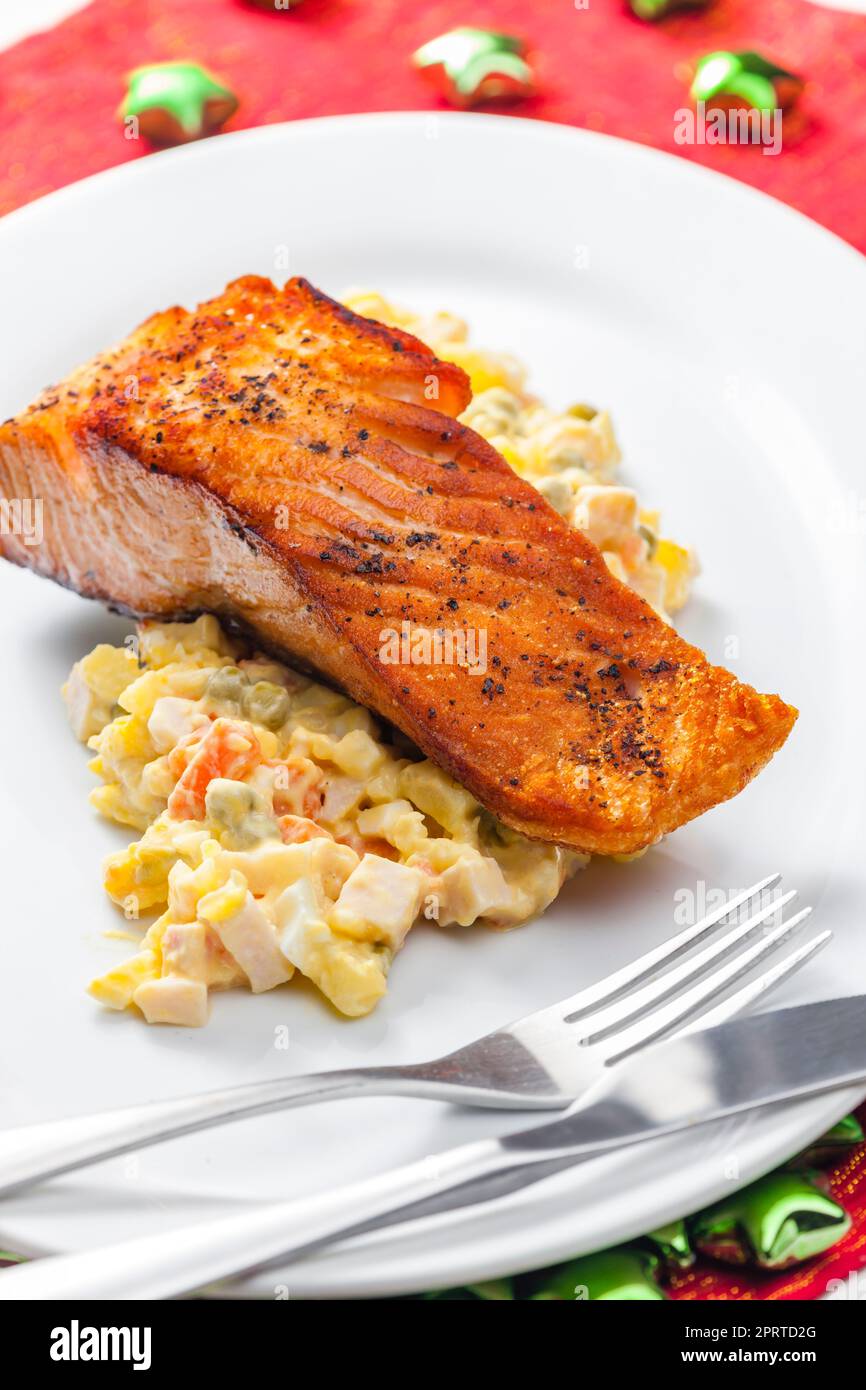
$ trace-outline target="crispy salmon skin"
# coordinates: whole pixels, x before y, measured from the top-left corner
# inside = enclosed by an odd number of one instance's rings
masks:
[[[279,289],[266,279],[245,276],[193,312],[176,307],[152,317],[116,348],[101,355],[0,428],[0,494],[43,501],[44,541],[36,547],[11,534],[0,539],[6,558],[135,615],[170,617],[208,611],[241,622],[269,647],[314,669],[395,724],[505,823],[531,836],[602,854],[635,852],[741,790],[785,741],[797,714],[777,696],[759,694],[709,662],[609,572],[598,550],[554,511],[480,436],[454,420],[471,399],[467,376],[409,335],[356,315],[298,278]],[[446,634],[454,660],[396,661],[393,635],[419,631]]]

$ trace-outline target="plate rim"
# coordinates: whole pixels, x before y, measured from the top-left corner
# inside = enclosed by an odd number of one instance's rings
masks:
[[[699,164],[673,152],[604,132],[558,122],[507,114],[445,110],[398,110],[333,114],[272,123],[229,131],[174,147],[155,149],[136,159],[113,165],[53,190],[2,215],[0,229],[23,222],[31,215],[38,216],[45,205],[77,198],[104,181],[134,180],[142,169],[167,161],[192,163],[217,157],[218,149],[243,143],[266,143],[298,131],[304,133],[327,128],[368,126],[372,129],[405,123],[423,125],[432,118],[457,126],[506,132],[514,127],[533,134],[532,138],[545,139],[548,134],[573,139],[589,147],[601,145],[640,153],[640,157],[658,162],[662,167],[679,170],[684,177],[715,186],[720,179],[731,194],[734,190],[748,202],[771,205],[781,214],[821,234],[852,257],[852,262],[866,271],[866,254],[836,232],[778,197],[723,171]]]

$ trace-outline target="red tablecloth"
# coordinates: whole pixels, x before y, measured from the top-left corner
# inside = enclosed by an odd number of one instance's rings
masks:
[[[691,1271],[674,1276],[669,1292],[674,1299],[747,1301],[810,1300],[829,1292],[852,1300],[866,1297],[866,1146],[860,1145],[826,1173],[831,1195],[847,1209],[852,1217],[852,1226],[847,1236],[824,1254],[792,1269],[778,1273],[729,1268],[701,1258]],[[866,1108],[866,1104],[857,1112],[861,1125],[866,1125]]]
[[[389,109],[434,109],[439,100],[407,60],[418,44],[457,24],[479,24],[523,35],[533,45],[540,92],[516,108],[526,116],[589,127],[666,149],[741,178],[786,201],[866,251],[866,17],[819,8],[802,0],[717,0],[708,11],[683,12],[657,25],[642,24],[626,11],[623,0],[591,0],[585,10],[569,0],[460,0],[307,0],[290,13],[261,11],[242,0],[99,0],[47,33],[35,35],[0,55],[0,213],[95,171],[146,155],[141,142],[125,141],[114,116],[128,69],[145,62],[174,59],[202,60],[237,92],[241,104],[228,129],[315,115]],[[786,121],[784,149],[774,158],[757,147],[674,145],[674,112],[687,104],[688,68],[697,56],[715,48],[756,48],[807,79],[797,118]]]
[[[587,127],[658,147],[740,178],[793,205],[866,251],[866,18],[816,7],[803,0],[717,0],[709,10],[681,14],[654,26],[636,21],[618,0],[544,0],[429,0],[307,0],[292,12],[266,12],[239,0],[96,0],[86,10],[0,54],[0,214],[94,172],[147,155],[145,143],[125,140],[114,113],[124,92],[124,74],[141,63],[183,59],[201,61],[236,92],[241,104],[227,130],[316,115],[379,110],[434,109],[442,103],[408,62],[420,43],[458,24],[472,24],[520,34],[530,42],[539,93],[512,109],[524,116]],[[796,114],[785,122],[783,151],[772,158],[756,147],[674,144],[675,112],[686,106],[690,67],[699,55],[716,48],[754,48],[805,77],[807,84]],[[834,1173],[833,1189],[856,1215],[853,1231],[835,1250],[792,1273],[754,1278],[703,1265],[675,1283],[674,1296],[685,1298],[810,1298],[866,1261],[866,1147]]]

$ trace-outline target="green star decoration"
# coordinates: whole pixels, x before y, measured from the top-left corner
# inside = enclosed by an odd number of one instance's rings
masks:
[[[201,138],[218,129],[237,110],[238,102],[234,93],[199,64],[188,62],[168,62],[139,67],[129,74],[126,96],[118,111],[119,118],[126,123],[134,119],[137,123],[137,132],[157,144],[177,144]]]
[[[632,1245],[627,1245],[585,1256],[548,1272],[541,1287],[530,1297],[535,1301],[664,1301],[666,1296],[659,1286],[660,1263],[657,1257]]]
[[[679,10],[705,8],[711,0],[628,0],[629,8],[636,17],[647,22],[653,22],[662,19]]]
[[[515,99],[531,94],[534,88],[532,71],[525,59],[525,45],[522,39],[494,31],[461,26],[444,34],[421,46],[412,56],[413,65],[432,79],[441,91],[453,104],[466,107],[495,99]]]
[[[863,1143],[866,1136],[860,1123],[855,1115],[849,1115],[841,1120],[817,1140],[805,1151],[793,1159],[786,1165],[789,1169],[820,1168],[836,1162],[840,1162],[846,1151]]]
[[[851,1227],[851,1218],[842,1206],[823,1190],[817,1177],[803,1173],[776,1172],[700,1213],[690,1221],[690,1236],[699,1251],[725,1263],[739,1265],[750,1264],[767,1269],[783,1269],[824,1252],[842,1238]]]
[[[708,103],[733,98],[740,104],[762,112],[790,106],[802,90],[803,82],[796,75],[750,51],[740,52],[716,51],[701,58],[697,65],[691,89],[692,99]]]
[[[695,1263],[695,1256],[691,1246],[685,1221],[679,1219],[653,1231],[644,1238],[661,1259],[664,1270],[668,1271],[689,1269]]]

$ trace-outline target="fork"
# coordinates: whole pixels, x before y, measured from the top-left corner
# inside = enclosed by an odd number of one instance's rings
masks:
[[[744,904],[751,904],[777,885],[782,875],[775,873],[742,892],[658,946],[575,995],[499,1029],[443,1057],[419,1064],[343,1069],[267,1081],[0,1132],[0,1195],[131,1150],[256,1114],[329,1100],[385,1095],[421,1098],[496,1109],[561,1110],[582,1096],[604,1072],[608,1058],[618,1060],[662,1037],[694,1027],[710,1027],[729,1019],[784,980],[827,943],[833,934],[826,930],[790,952],[751,983],[712,1007],[717,996],[774,954],[811,912],[808,906],[786,919],[784,912],[797,890],[770,899],[693,955],[690,951]],[[750,942],[748,938],[778,913],[779,921]]]

